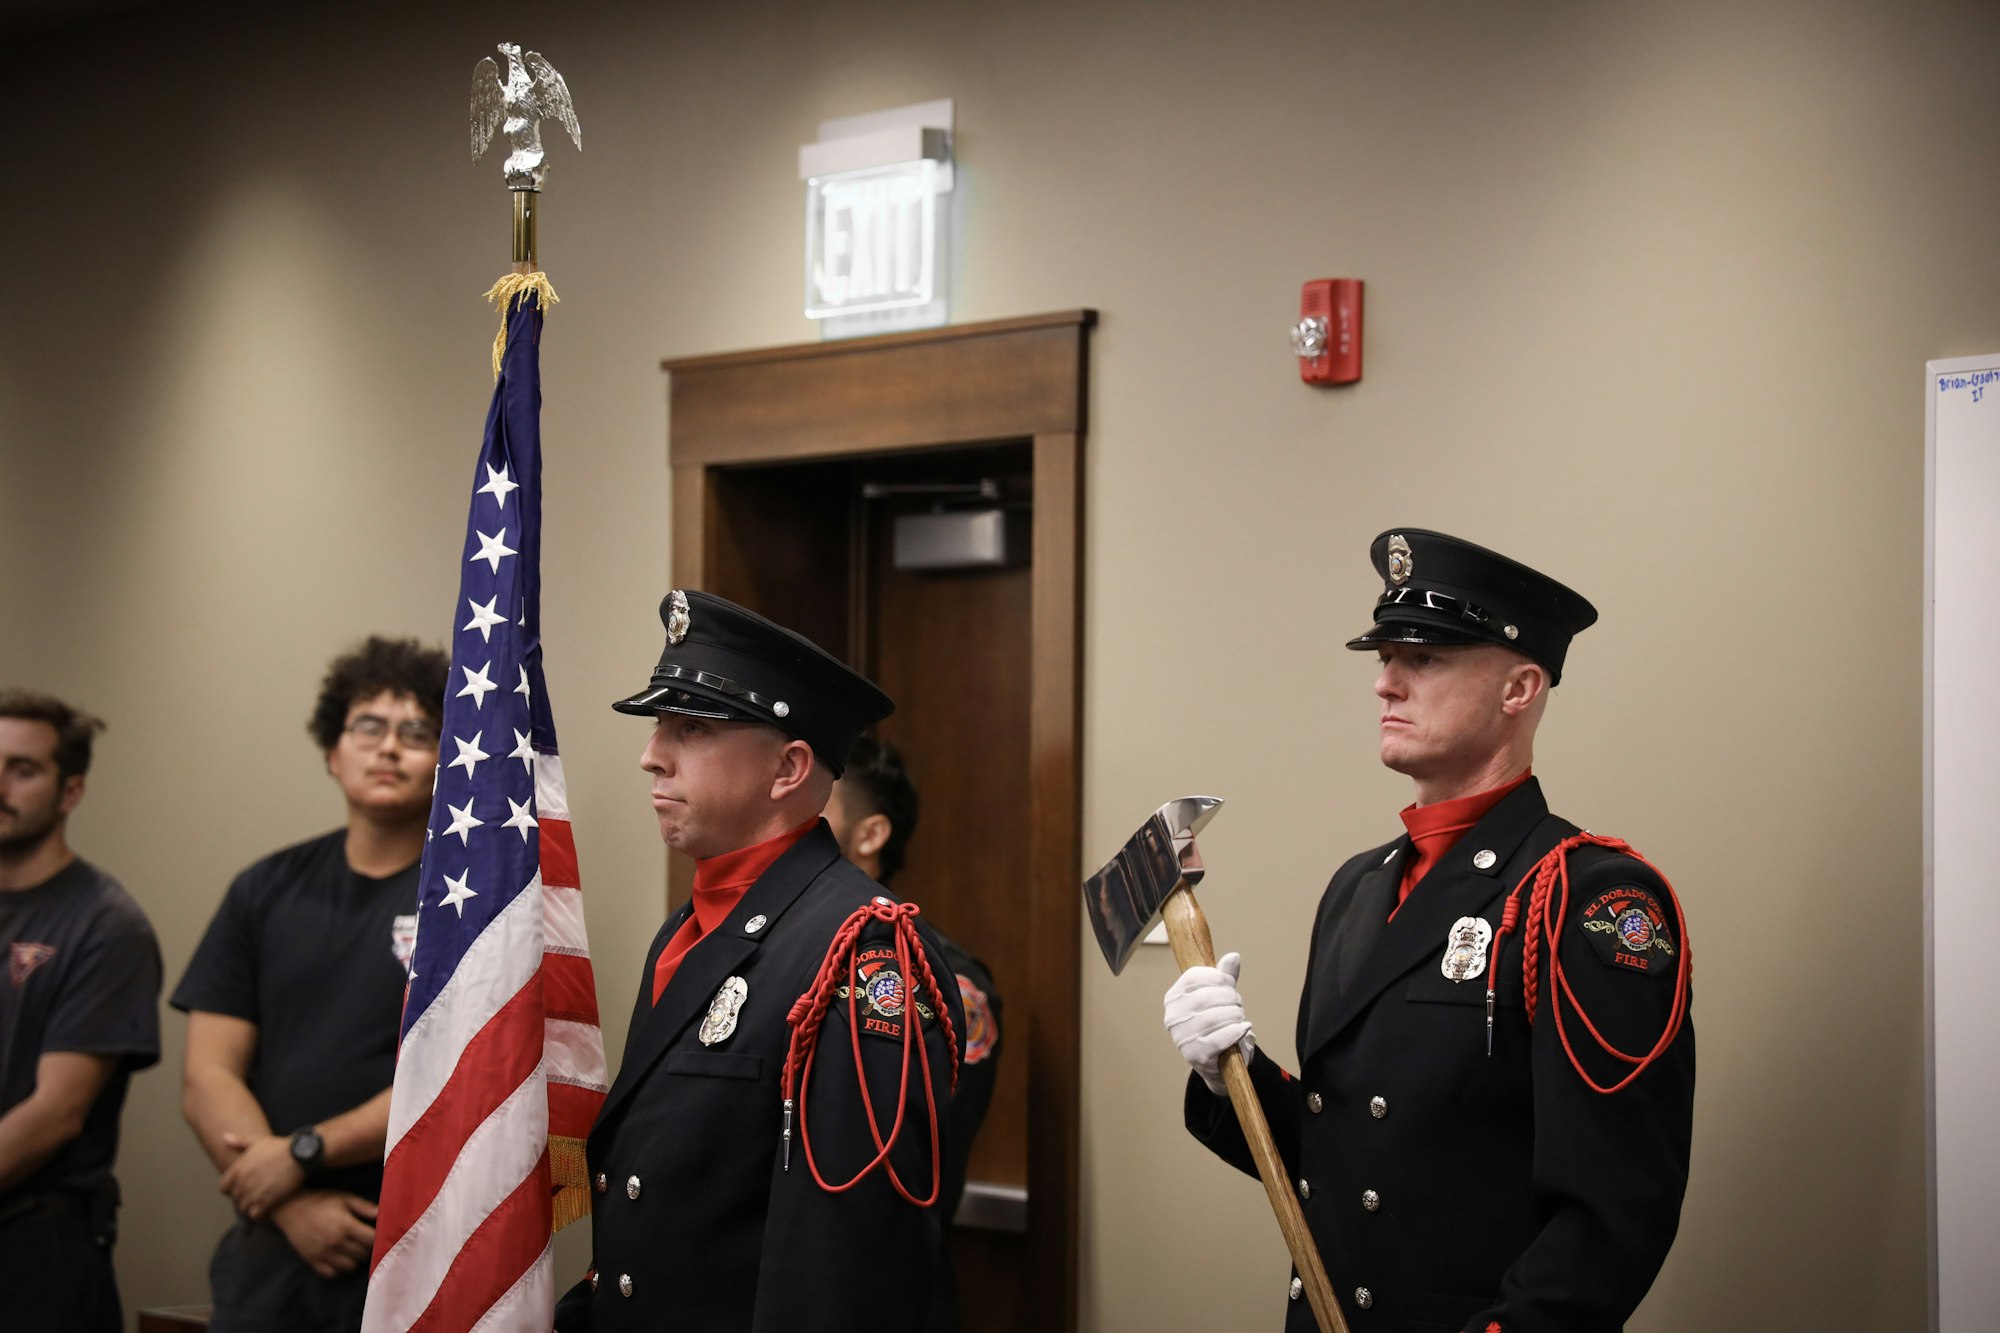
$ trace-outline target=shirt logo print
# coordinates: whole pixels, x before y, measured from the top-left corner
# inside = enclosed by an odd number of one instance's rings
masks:
[[[31,974],[55,955],[57,951],[53,945],[29,942],[16,942],[11,945],[9,963],[9,977],[13,986],[18,989],[25,984]]]

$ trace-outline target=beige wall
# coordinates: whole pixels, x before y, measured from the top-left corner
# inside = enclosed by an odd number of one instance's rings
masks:
[[[543,258],[565,300],[547,331],[547,632],[610,1039],[619,1043],[663,864],[633,769],[640,731],[603,707],[651,664],[668,554],[663,357],[803,340],[795,150],[821,118],[947,95],[957,99],[964,220],[954,312],[962,321],[1095,306],[1087,561],[1085,846],[1102,857],[1146,808],[1187,788],[1230,798],[1206,843],[1216,939],[1247,954],[1245,991],[1265,1045],[1286,1059],[1313,901],[1343,854],[1391,835],[1406,790],[1372,763],[1368,662],[1340,651],[1370,604],[1366,541],[1390,523],[1458,531],[1564,575],[1606,612],[1577,646],[1537,766],[1564,814],[1635,841],[1674,876],[1694,921],[1702,1059],[1695,1162],[1682,1238],[1635,1329],[1920,1327],[1925,1298],[1920,819],[1921,362],[2000,348],[2000,283],[1986,257],[2000,212],[1998,14],[1963,4],[1324,3],[814,4],[354,7],[280,20],[269,6],[176,6],[15,46],[0,391],[0,680],[55,687],[112,719],[73,839],[147,904],[176,978],[231,872],[339,816],[302,723],[329,655],[373,629],[443,636],[493,326],[477,296],[506,263],[498,163],[465,160],[466,71],[498,39],[544,49],[575,88],[587,152],[554,146]],[[1257,1187],[1208,1160],[1178,1131],[1179,1063],[1156,1025],[1163,951],[1114,980],[1085,958],[1084,1328],[1272,1327],[1286,1264]],[[176,1107],[181,1019],[167,1017],[168,1059],[136,1082],[126,1116],[124,1286],[131,1305],[196,1299],[223,1208]],[[1282,339],[1300,280],[1339,273],[1368,280],[1367,380],[1337,393],[1301,387]]]

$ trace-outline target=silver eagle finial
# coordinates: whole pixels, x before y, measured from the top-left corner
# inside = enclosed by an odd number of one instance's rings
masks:
[[[537,122],[551,119],[565,129],[578,151],[581,147],[580,129],[565,80],[538,51],[523,52],[517,44],[503,42],[497,49],[508,61],[507,77],[503,81],[493,57],[482,58],[475,66],[470,112],[472,158],[478,161],[490,144],[496,129],[504,129],[512,148],[502,167],[510,190],[540,191],[547,170]]]

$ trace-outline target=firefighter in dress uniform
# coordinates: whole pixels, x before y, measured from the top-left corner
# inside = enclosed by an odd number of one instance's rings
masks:
[[[1378,536],[1370,554],[1384,584],[1371,627],[1347,646],[1379,654],[1380,760],[1415,783],[1404,836],[1354,856],[1335,873],[1319,904],[1297,1023],[1298,1076],[1257,1050],[1238,990],[1239,955],[1184,972],[1165,995],[1165,1023],[1191,1067],[1185,1121],[1198,1140],[1246,1173],[1255,1169],[1218,1072],[1223,1052],[1241,1048],[1333,1286],[1354,1333],[1601,1333],[1622,1328],[1658,1273],[1676,1233],[1689,1162],[1695,1054],[1687,941],[1679,905],[1664,877],[1622,842],[1590,835],[1550,813],[1531,768],[1533,737],[1573,636],[1597,619],[1591,604],[1563,585],[1499,554],[1443,534],[1404,527]],[[1294,1274],[1285,1327],[1301,1333],[1315,1324]]]
[[[664,842],[696,859],[693,901],[667,917],[648,954],[620,1069],[587,1142],[593,1194],[593,1271],[558,1303],[556,1325],[564,1333],[629,1329],[759,1333],[920,1330],[942,1265],[937,1181],[949,1147],[947,1117],[965,1024],[952,972],[931,929],[846,860],[820,814],[856,736],[894,707],[878,688],[802,637],[717,596],[676,589],[661,604],[668,642],[648,687],[613,706],[656,723],[642,760]]]

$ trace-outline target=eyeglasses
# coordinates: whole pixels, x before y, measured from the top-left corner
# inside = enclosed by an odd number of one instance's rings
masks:
[[[440,731],[427,720],[408,719],[394,725],[395,736],[400,744],[409,749],[436,749],[440,739]],[[390,721],[377,715],[365,714],[350,722],[344,729],[345,734],[352,736],[361,744],[372,747],[380,745],[391,729]]]

